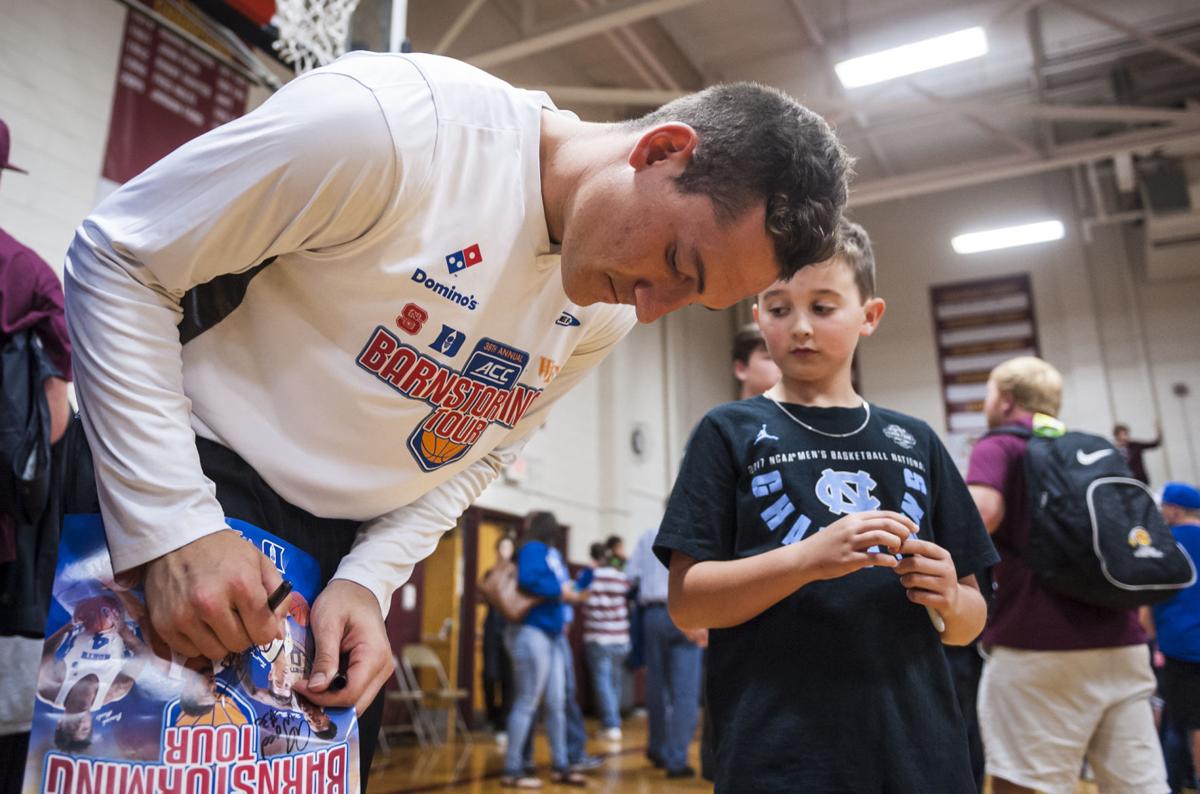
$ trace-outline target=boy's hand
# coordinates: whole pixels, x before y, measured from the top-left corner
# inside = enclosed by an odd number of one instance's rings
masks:
[[[894,568],[904,586],[910,601],[933,608],[944,616],[955,614],[958,606],[959,584],[955,567],[948,551],[932,542],[911,538],[904,545],[903,552],[908,555]]]
[[[812,556],[816,579],[834,579],[869,566],[895,567],[899,564],[893,555],[903,547],[907,553],[908,536],[918,530],[907,516],[889,511],[870,511],[847,515],[798,544]],[[874,546],[886,547],[891,553],[871,553],[866,550]]]

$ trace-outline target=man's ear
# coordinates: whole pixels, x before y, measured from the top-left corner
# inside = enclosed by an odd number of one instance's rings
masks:
[[[886,311],[886,303],[883,298],[876,297],[868,300],[864,305],[864,312],[865,316],[864,321],[860,329],[860,335],[865,337],[873,334]]]
[[[740,360],[735,359],[733,363],[733,373],[736,380],[743,382],[746,380],[748,367],[747,363]]]
[[[636,170],[641,170],[656,163],[666,160],[677,159],[683,167],[689,162],[698,142],[698,136],[693,128],[681,122],[669,122],[651,127],[640,136],[629,156],[629,164]]]
[[[1014,394],[1010,393],[1000,392],[999,397],[999,402],[1004,415],[1009,415],[1016,407]]]

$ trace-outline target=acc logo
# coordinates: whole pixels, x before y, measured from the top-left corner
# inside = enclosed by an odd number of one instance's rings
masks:
[[[552,360],[543,356],[539,358],[539,375],[544,383],[548,384],[556,376],[562,367]]]
[[[445,258],[449,273],[453,275],[465,269],[481,263],[483,261],[479,246],[478,244],[474,244],[466,248],[446,256]]]
[[[429,315],[427,311],[415,303],[409,303],[404,306],[399,315],[395,318],[395,322],[398,327],[410,334],[415,334],[419,332],[428,319]]]
[[[555,322],[556,325],[566,327],[581,326],[581,321],[570,313],[564,311]]]
[[[506,389],[513,389],[529,361],[529,354],[525,352],[488,338],[483,338],[476,346],[464,370],[466,376],[486,385]]]
[[[435,340],[430,346],[434,350],[450,357],[456,356],[465,340],[465,334],[443,323],[441,332]]]
[[[896,424],[891,424],[883,430],[884,435],[899,446],[905,449],[911,449],[916,445],[916,441],[912,434],[904,428]]]

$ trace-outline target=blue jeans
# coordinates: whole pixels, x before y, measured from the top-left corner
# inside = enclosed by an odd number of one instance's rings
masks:
[[[619,708],[620,702],[622,665],[630,650],[629,643],[605,644],[589,641],[585,646],[585,653],[592,678],[597,707],[602,726],[609,729],[619,728],[621,724]]]
[[[564,704],[565,666],[560,641],[537,628],[521,624],[506,626],[505,641],[512,659],[515,694],[507,725],[508,740],[503,775],[517,777],[523,773],[523,749],[532,732],[534,719],[540,701],[545,700],[545,724],[551,750],[552,765],[557,770],[566,770],[568,766]]]
[[[662,762],[668,770],[683,769],[687,764],[687,750],[695,730],[698,718],[702,650],[688,639],[672,622],[665,605],[651,605],[643,613],[647,675],[646,697],[649,721],[648,755]]]
[[[570,763],[578,763],[586,753],[587,734],[581,708],[578,701],[574,659],[568,639],[565,633],[559,638],[564,669],[564,708],[566,723],[566,735],[567,753]]]
[[[565,633],[559,637],[560,652],[564,668],[564,712],[567,755],[569,764],[575,764],[581,761],[586,753],[587,735],[581,708],[578,702],[574,662],[568,638]],[[525,743],[523,758],[526,766],[532,766],[533,750],[532,731]]]

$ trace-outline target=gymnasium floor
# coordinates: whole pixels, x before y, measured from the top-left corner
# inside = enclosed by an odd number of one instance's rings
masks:
[[[414,745],[393,746],[390,755],[378,751],[373,765],[368,794],[416,794],[420,792],[437,792],[441,794],[479,794],[514,791],[500,788],[499,779],[503,757],[491,737],[480,734],[474,744],[468,747],[459,744],[423,751]],[[711,785],[700,779],[666,781],[663,771],[653,768],[644,756],[646,727],[644,719],[632,718],[624,723],[624,741],[618,745],[595,741],[589,742],[589,752],[606,758],[604,766],[585,774],[591,780],[587,789],[549,785],[549,752],[543,734],[535,741],[535,761],[539,766],[539,775],[546,784],[541,791],[550,794],[585,791],[628,794],[661,794],[711,791]],[[698,744],[691,747],[691,765],[699,769]],[[589,731],[595,731],[594,721],[588,720]]]
[[[512,791],[498,785],[503,756],[489,736],[481,735],[471,746],[449,745],[440,749],[422,751],[414,745],[393,745],[389,754],[378,751],[374,762],[368,794],[415,794],[427,792],[442,794],[487,794]],[[595,741],[589,743],[589,752],[606,757],[604,766],[587,774],[591,782],[587,789],[553,786],[548,783],[548,749],[541,735],[535,744],[535,759],[539,766],[539,774],[546,784],[540,791],[551,794],[586,791],[605,794],[687,794],[712,791],[711,785],[699,778],[667,781],[662,771],[653,768],[644,756],[646,732],[644,719],[633,718],[624,723],[624,740],[619,746]],[[1076,794],[1096,794],[1096,788],[1090,784],[1081,783]],[[692,743],[691,765],[699,769],[698,744]],[[594,730],[594,723],[589,719],[589,730]]]

